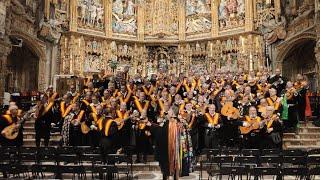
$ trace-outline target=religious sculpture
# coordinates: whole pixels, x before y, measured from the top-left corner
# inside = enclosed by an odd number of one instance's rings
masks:
[[[81,0],[77,1],[80,3],[78,4],[79,10],[79,19],[78,23],[80,26],[80,27],[96,29],[101,30],[104,28],[104,20],[103,22],[104,14],[104,9],[101,0]]]
[[[100,72],[100,70],[105,68],[105,63],[103,53],[102,45],[100,41],[93,40],[91,41],[87,41],[86,44],[84,59],[83,70],[88,73],[96,72]]]
[[[209,32],[211,29],[211,13],[210,8],[211,10],[211,5],[210,1],[204,0],[187,0],[186,3],[186,32],[189,33],[194,33]]]
[[[132,35],[136,34],[137,28],[137,21],[135,9],[136,5],[133,0],[126,0],[124,5],[122,0],[114,0],[113,2],[112,13],[113,17],[112,26],[113,32],[119,33],[122,34],[128,34]]]
[[[268,44],[271,44],[277,41],[278,40],[282,40],[286,38],[287,33],[285,29],[286,24],[286,20],[284,16],[280,16],[282,17],[278,20],[278,18],[271,18],[263,23],[262,25],[262,29],[261,30]]]
[[[221,0],[219,7],[219,25],[220,29],[224,29],[233,28],[244,25],[245,8],[245,4],[244,0]]]
[[[145,32],[147,35],[163,37],[166,36],[170,36],[177,35],[178,33],[178,4],[177,0],[148,0],[146,3],[146,11],[145,22],[146,20],[145,27]]]

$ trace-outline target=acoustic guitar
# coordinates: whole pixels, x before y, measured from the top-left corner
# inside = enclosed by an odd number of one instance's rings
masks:
[[[256,130],[260,128],[260,124],[262,123],[264,122],[262,122],[260,117],[255,118],[253,121],[252,119],[249,121],[245,121],[250,124],[248,127],[244,127],[242,126],[239,128],[242,135],[243,134],[248,134],[254,130]],[[246,119],[250,117],[246,116]]]
[[[238,109],[234,107],[233,108],[233,103],[231,102],[226,102],[224,106],[223,106],[221,110],[221,114],[224,116],[229,117],[234,120],[238,119],[240,117],[240,113]]]
[[[29,111],[25,113],[23,117],[19,119],[16,123],[13,123],[2,130],[2,134],[5,138],[9,140],[13,140],[17,138],[19,134],[19,130],[18,126],[19,126],[24,123],[27,118],[30,117],[31,113],[35,112],[34,111],[33,107],[32,109],[29,110]]]

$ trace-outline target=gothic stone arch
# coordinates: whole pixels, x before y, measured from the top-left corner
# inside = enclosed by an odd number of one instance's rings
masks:
[[[283,42],[276,47],[276,61],[275,68],[279,68],[282,69],[282,65],[285,58],[288,54],[292,48],[301,43],[310,40],[315,41],[317,40],[317,36],[315,32],[305,32],[298,35],[296,36]],[[318,64],[319,66],[319,61]]]
[[[41,91],[45,90],[46,86],[46,81],[45,77],[46,71],[46,48],[45,44],[36,37],[33,37],[23,32],[19,31],[12,30],[10,34],[10,36],[14,36],[23,40],[23,44],[24,42],[28,47],[32,51],[39,57],[39,64],[38,83],[38,90]]]

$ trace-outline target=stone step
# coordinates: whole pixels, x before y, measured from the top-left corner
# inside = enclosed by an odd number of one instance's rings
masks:
[[[320,149],[320,145],[311,145],[307,146],[303,145],[291,145],[285,146],[284,144],[284,149],[300,149],[305,150],[316,149]]]
[[[23,142],[23,146],[29,147],[32,146],[30,147],[35,147],[36,145],[35,139],[24,139]],[[54,138],[56,139],[50,138],[49,145],[50,146],[58,146],[61,139],[60,137],[58,138]],[[41,141],[41,145],[43,145],[44,141],[43,143],[43,138]]]
[[[298,129],[298,133],[320,133],[320,127],[313,127],[307,126],[309,127],[299,127]]]
[[[34,131],[30,132],[31,131],[26,131],[24,132],[23,133],[24,139],[35,139],[35,135],[36,133]],[[50,139],[51,138],[56,139],[61,137],[60,133],[51,133]]]
[[[304,139],[320,139],[320,133],[297,133],[299,134],[291,133],[284,133],[284,134],[283,138],[286,139],[295,139],[299,138]]]
[[[299,122],[299,127],[303,127],[301,128],[306,127],[315,127],[313,123],[311,122],[313,121],[310,121],[306,122]]]
[[[298,145],[311,146],[316,145],[320,145],[320,141],[319,141],[320,139],[283,139],[285,145],[294,145],[292,146]]]
[[[24,127],[24,132],[34,132],[35,131],[35,127],[33,126],[24,126],[23,129]]]

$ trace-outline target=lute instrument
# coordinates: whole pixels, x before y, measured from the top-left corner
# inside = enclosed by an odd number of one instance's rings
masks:
[[[13,123],[2,130],[2,132],[1,132],[3,136],[4,137],[9,140],[13,140],[17,138],[19,134],[19,126],[25,122],[28,117],[30,117],[30,116],[34,111],[33,107],[32,109],[31,109],[23,115],[24,116],[20,118],[19,117],[17,122]]]

